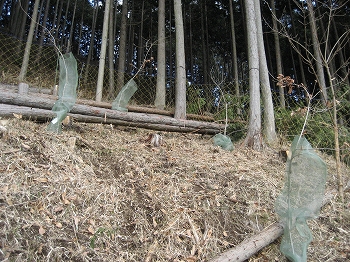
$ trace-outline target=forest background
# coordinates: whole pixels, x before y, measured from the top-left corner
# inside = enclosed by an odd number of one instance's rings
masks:
[[[156,148],[145,142],[148,135],[145,130],[114,126],[84,124],[69,126],[62,135],[46,134],[44,126],[15,118],[8,124],[10,132],[4,133],[1,153],[3,177],[1,204],[5,206],[3,226],[3,256],[49,257],[94,257],[100,261],[107,256],[134,256],[149,261],[156,255],[166,261],[173,257],[194,261],[206,259],[240,243],[246,236],[268,226],[275,218],[272,202],[282,184],[282,162],[276,158],[275,149],[285,149],[294,136],[302,133],[331,165],[329,188],[334,189],[337,182],[340,201],[329,205],[314,226],[322,240],[316,239],[315,245],[328,249],[312,253],[347,260],[349,252],[347,200],[349,184],[342,184],[349,175],[342,163],[349,163],[350,156],[349,32],[349,1],[170,1],[166,0],[148,1],[16,0],[0,0],[0,99],[23,83],[40,92],[52,92],[58,83],[58,57],[71,51],[78,60],[78,97],[103,102],[111,102],[126,82],[133,77],[139,87],[129,104],[133,106],[167,111],[176,119],[184,120],[189,113],[217,123],[228,124],[226,132],[234,141],[243,141],[254,149],[261,149],[265,142],[275,146],[261,152],[241,147],[233,152],[225,152],[213,146],[209,137],[164,133],[164,147]],[[76,145],[65,147],[58,138],[70,141],[74,134]],[[121,208],[108,204],[111,196],[120,201]],[[158,235],[171,229],[175,245],[169,245],[169,234]],[[27,207],[27,196],[33,197],[33,208]],[[330,243],[342,249],[328,252]],[[186,192],[179,205],[178,192]],[[36,237],[34,242],[27,241],[29,235]],[[228,229],[232,222],[240,226]],[[207,247],[210,241],[215,242],[211,249]],[[79,237],[70,239],[79,230]],[[264,259],[267,251],[258,254]],[[71,182],[72,188],[67,188],[67,181]],[[99,208],[108,207],[103,214]],[[271,256],[278,260],[275,250]],[[125,243],[126,250],[118,250]],[[170,204],[162,209],[159,204]],[[21,219],[23,214],[31,219]],[[180,220],[178,228],[172,227]],[[36,185],[34,189],[26,184]],[[208,212],[210,206],[214,212]]]
[[[346,159],[349,155],[349,112],[350,104],[348,64],[349,56],[349,43],[348,39],[350,18],[348,1],[261,1],[260,5],[254,7],[254,1],[182,1],[184,49],[185,76],[183,80],[176,81],[176,40],[174,1],[101,1],[65,0],[28,1],[0,0],[1,14],[0,21],[1,83],[6,84],[16,84],[23,81],[34,87],[52,89],[58,83],[58,52],[72,52],[77,59],[79,76],[78,97],[106,101],[113,100],[127,80],[134,77],[139,89],[131,99],[130,104],[142,106],[153,106],[161,109],[174,110],[176,115],[176,82],[180,82],[185,86],[180,93],[184,99],[181,103],[185,112],[178,116],[183,119],[186,113],[205,115],[218,122],[229,122],[228,133],[235,141],[247,135],[246,142],[259,149],[262,136],[269,142],[275,142],[276,134],[289,140],[303,130],[315,147],[333,152],[335,147],[334,130],[341,130],[338,137],[341,158]],[[25,46],[28,40],[33,41],[30,51],[30,60],[23,76]],[[32,18],[37,10],[33,35],[28,39]],[[258,76],[251,75],[254,70],[253,58],[258,62]],[[304,122],[307,114],[309,119],[305,130]],[[252,40],[251,35],[258,37]],[[255,10],[251,14],[247,10]]]

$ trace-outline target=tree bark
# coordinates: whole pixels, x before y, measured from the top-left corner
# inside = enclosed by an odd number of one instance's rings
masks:
[[[176,72],[175,80],[176,84],[175,91],[175,119],[186,119],[186,78],[185,59],[185,55],[183,22],[182,9],[181,0],[174,0],[174,8],[176,39]]]
[[[259,76],[260,80],[262,97],[264,108],[264,126],[263,124],[264,130],[264,135],[266,142],[270,143],[274,143],[276,141],[277,137],[275,129],[275,121],[273,104],[270,84],[265,49],[264,44],[261,14],[260,7],[260,1],[254,1],[255,5],[255,12],[256,16],[255,17],[257,29],[257,38],[259,53]]]
[[[83,81],[83,85],[87,85],[86,84],[89,78],[89,71],[90,63],[92,58],[94,45],[94,41],[95,35],[97,18],[98,14],[98,9],[99,9],[97,1],[95,0],[94,5],[93,17],[92,24],[91,35],[89,47],[87,60],[86,62],[86,66],[84,72]]]
[[[313,53],[315,58],[316,68],[316,75],[318,84],[320,88],[321,95],[321,99],[324,106],[326,103],[328,99],[325,77],[323,66],[323,62],[320,47],[320,43],[318,39],[317,32],[316,18],[315,17],[313,5],[313,1],[311,0],[307,0],[307,5],[309,13],[309,19],[311,32],[311,36],[313,48]]]
[[[99,61],[99,67],[97,83],[96,94],[96,100],[97,102],[101,102],[102,98],[103,87],[104,75],[105,62],[106,56],[106,52],[108,36],[108,31],[110,8],[110,0],[106,0],[105,5],[104,19],[103,26],[102,39],[100,56]]]
[[[230,19],[231,29],[232,52],[232,63],[234,80],[235,92],[236,97],[238,105],[237,108],[237,114],[241,116],[240,101],[240,95],[238,67],[237,49],[236,46],[235,26],[234,21],[233,6],[232,1],[234,0],[229,0]]]
[[[66,28],[68,16],[68,13],[70,4],[70,0],[68,0],[66,8],[64,17],[65,19],[63,20],[62,33],[62,38],[60,40],[60,45],[63,46],[65,41],[67,37],[67,32]]]
[[[249,74],[250,105],[249,118],[249,123],[247,135],[245,142],[246,145],[256,150],[260,150],[262,146],[261,127],[261,109],[260,105],[259,66],[259,55],[258,46],[257,31],[256,14],[254,4],[254,0],[245,0],[245,8],[247,27],[248,52]]]
[[[108,97],[109,99],[113,99],[115,98],[114,77],[114,70],[115,72],[114,65],[114,41],[115,39],[113,18],[114,12],[114,1],[111,2],[110,13],[109,24],[108,49],[108,53],[109,73],[109,86]]]
[[[277,21],[275,5],[275,0],[270,0],[272,14],[273,32],[275,47],[276,69],[277,77],[279,74],[283,74],[282,68],[282,64],[281,53],[279,37]],[[280,106],[281,108],[285,108],[285,98],[284,93],[285,95],[284,87],[280,86],[279,88]]]
[[[71,52],[72,46],[71,48],[72,44],[73,40],[74,42],[74,36],[73,38],[74,33],[75,19],[76,12],[77,0],[75,0],[74,6],[73,13],[71,20],[71,26],[69,34],[69,37],[67,41],[66,47],[67,53],[70,52]]]
[[[159,0],[158,15],[158,37],[157,60],[157,80],[156,91],[155,106],[159,109],[165,109],[166,87],[166,72],[165,49],[165,0]]]
[[[27,72],[29,61],[30,50],[32,45],[33,38],[36,21],[37,17],[40,0],[35,0],[34,8],[29,31],[25,49],[24,54],[23,60],[20,73],[18,79],[19,77],[19,81],[22,82],[25,80]]]
[[[118,64],[117,73],[118,71],[117,80],[117,87],[116,87],[118,92],[121,90],[124,85],[124,75],[125,69],[126,49],[126,36],[127,38],[126,32],[127,20],[128,2],[127,0],[123,0],[122,7],[122,12],[121,25],[120,32],[119,51]]]

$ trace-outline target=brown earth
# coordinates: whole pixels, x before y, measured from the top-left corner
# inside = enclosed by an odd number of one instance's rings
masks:
[[[277,153],[281,148],[266,148],[260,152],[253,151],[236,144],[234,151],[228,152],[214,146],[211,137],[202,135],[159,132],[163,139],[160,148],[149,144],[148,136],[153,131],[135,128],[122,128],[110,125],[76,123],[64,129],[61,135],[46,132],[47,124],[17,119],[1,122],[3,126],[0,141],[0,260],[9,261],[207,261],[265,228],[278,220],[273,208],[274,202],[284,184],[285,164]],[[308,261],[350,261],[350,218],[349,205],[350,193],[348,188],[345,192],[345,208],[335,198],[322,208],[319,218],[308,223],[313,233],[314,238],[308,249]],[[248,261],[288,261],[280,252],[279,239],[255,255]],[[321,155],[328,167],[327,192],[336,188],[335,162],[331,156]],[[342,173],[345,179],[349,179],[349,170],[343,167]]]

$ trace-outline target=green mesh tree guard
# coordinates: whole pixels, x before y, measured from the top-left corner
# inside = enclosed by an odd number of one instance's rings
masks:
[[[68,53],[60,56],[59,61],[60,71],[59,82],[58,99],[55,103],[52,109],[56,114],[56,116],[50,123],[47,129],[50,131],[60,134],[62,130],[62,122],[66,117],[68,112],[71,110],[75,103],[77,98],[76,91],[78,80],[77,63],[72,53]]]
[[[306,221],[318,217],[324,195],[327,174],[326,165],[320,157],[315,152],[305,137],[296,136],[293,141],[287,162],[286,177],[285,185],[281,194],[277,199],[275,205],[275,209],[284,225],[284,232],[280,249],[283,254],[292,261],[297,262],[307,262],[307,248],[312,239],[312,235],[311,231],[308,227]]]
[[[233,144],[231,140],[228,136],[218,133],[213,138],[214,145],[215,145],[219,146],[225,150],[230,151],[232,151],[234,148]]]
[[[128,112],[127,105],[130,99],[137,90],[137,86],[136,82],[132,79],[128,81],[121,90],[116,98],[113,102],[112,105],[112,109],[114,110]]]

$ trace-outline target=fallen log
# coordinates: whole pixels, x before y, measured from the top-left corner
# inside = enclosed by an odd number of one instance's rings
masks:
[[[142,107],[138,106],[128,105],[127,108],[130,112],[146,113],[153,114],[163,115],[173,117],[174,113],[173,111],[163,110],[151,107]],[[30,95],[35,95],[30,93],[35,93],[36,98],[38,96],[44,98],[53,100],[57,100],[57,95],[51,94],[51,89],[41,89],[29,87],[26,94],[28,94],[28,90]],[[75,104],[87,105],[95,107],[99,107],[108,109],[112,109],[112,104],[107,102],[97,102],[92,100],[82,99],[77,99]],[[191,114],[187,114],[187,119],[192,120],[213,122],[216,120],[211,116]],[[17,94],[18,90],[18,86],[0,84],[0,92],[8,93],[9,92]],[[23,95],[24,93],[20,94]]]
[[[283,226],[280,222],[276,222],[267,228],[263,230],[257,234],[245,240],[238,245],[230,249],[211,260],[208,262],[230,262],[234,261],[236,262],[240,262],[244,261],[248,259],[260,250],[266,246],[273,242],[283,234]],[[330,202],[336,193],[332,191],[325,194],[323,201],[322,206]]]
[[[111,124],[124,126],[144,128],[149,129],[161,131],[176,132],[182,132],[186,133],[191,132],[196,133],[215,134],[219,130],[215,129],[206,128],[204,129],[185,126],[176,126],[161,124],[155,124],[135,122],[125,121],[111,118],[95,116],[77,114],[71,113],[67,114],[72,117],[76,122],[94,123]],[[25,119],[29,119],[39,121],[49,121],[53,119],[56,115],[53,111],[48,109],[44,109],[22,106],[6,104],[0,104],[0,116],[11,117],[15,114]]]

